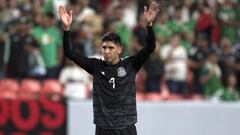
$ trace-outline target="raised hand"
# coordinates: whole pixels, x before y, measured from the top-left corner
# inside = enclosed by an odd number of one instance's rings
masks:
[[[148,10],[146,6],[144,6],[144,17],[147,23],[147,24],[151,26],[153,21],[154,21],[154,20],[156,16],[159,11],[159,7],[156,1],[152,0],[150,6]]]
[[[64,26],[64,30],[70,30],[70,28],[72,21],[73,11],[71,10],[69,14],[62,5],[60,5],[58,11],[60,17],[63,25]]]

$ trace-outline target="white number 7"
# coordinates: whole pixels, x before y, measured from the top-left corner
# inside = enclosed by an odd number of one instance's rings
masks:
[[[109,83],[112,83],[113,85],[113,89],[115,89],[115,78],[110,78]]]

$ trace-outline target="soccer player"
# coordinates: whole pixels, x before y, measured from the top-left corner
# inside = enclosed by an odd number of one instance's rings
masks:
[[[154,34],[152,28],[152,24],[159,10],[158,4],[154,1],[151,1],[149,8],[144,7],[144,14],[145,20],[147,24],[147,35],[146,39],[147,45],[142,49],[135,55],[122,59],[120,55],[122,51],[121,41],[119,35],[112,33],[106,33],[102,39],[101,48],[103,56],[103,60],[94,58],[88,58],[77,52],[73,49],[70,37],[70,28],[72,21],[73,12],[71,11],[68,13],[63,6],[60,6],[58,11],[64,28],[64,36],[63,40],[64,44],[64,54],[70,59],[93,76],[93,101],[94,123],[96,124],[96,128],[95,135],[137,135],[135,124],[137,121],[136,100],[135,79],[136,74],[146,60],[155,49],[155,39]]]

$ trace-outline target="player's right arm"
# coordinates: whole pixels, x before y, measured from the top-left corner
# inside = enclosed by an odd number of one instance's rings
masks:
[[[64,52],[65,56],[69,58],[69,59],[73,61],[89,73],[92,74],[92,72],[94,64],[93,65],[94,60],[86,57],[82,54],[75,51],[72,45],[71,38],[70,28],[72,23],[73,10],[68,13],[63,6],[59,6],[59,8],[58,12],[62,22],[64,30],[63,41],[64,48]]]

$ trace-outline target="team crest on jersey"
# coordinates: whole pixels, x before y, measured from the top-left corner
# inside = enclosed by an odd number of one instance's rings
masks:
[[[126,74],[126,71],[124,67],[120,67],[117,69],[117,73],[119,77],[123,77],[126,76],[127,72]]]

